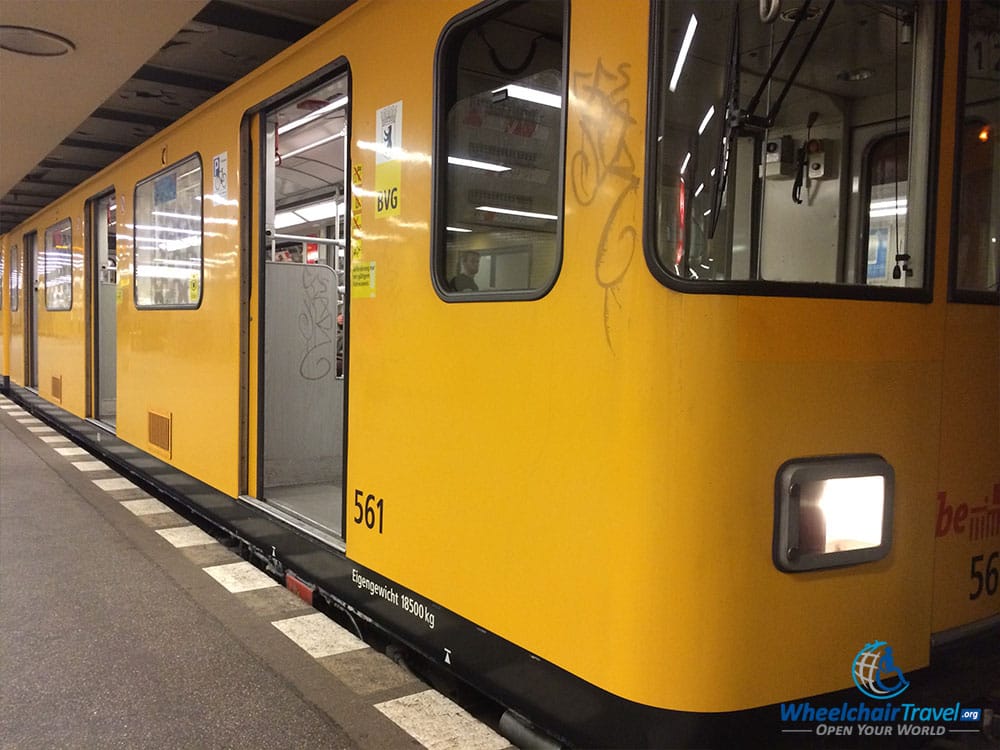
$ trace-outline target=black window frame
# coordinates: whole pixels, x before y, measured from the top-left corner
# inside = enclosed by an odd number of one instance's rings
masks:
[[[446,302],[487,302],[532,301],[543,298],[553,289],[559,278],[565,252],[564,238],[567,122],[570,70],[569,65],[571,0],[549,0],[561,3],[563,10],[562,70],[562,90],[563,104],[560,117],[557,191],[556,200],[558,216],[555,234],[555,255],[551,277],[547,284],[535,289],[456,292],[448,288],[446,260],[447,254],[447,201],[448,147],[446,126],[448,117],[448,106],[454,102],[457,85],[457,59],[464,33],[455,44],[453,37],[473,24],[503,13],[505,8],[518,5],[529,5],[532,0],[488,0],[452,18],[444,27],[437,41],[434,58],[431,230],[430,272],[432,284],[438,296]]]

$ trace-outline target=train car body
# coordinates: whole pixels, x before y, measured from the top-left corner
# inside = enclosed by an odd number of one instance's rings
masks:
[[[669,738],[712,738],[717,718],[853,687],[850,660],[875,638],[892,645],[903,672],[927,666],[932,642],[1000,621],[1000,297],[997,292],[1000,151],[989,141],[989,158],[954,158],[967,121],[996,127],[997,100],[965,82],[967,48],[997,20],[984,3],[818,4],[819,13],[764,23],[754,3],[619,2],[471,3],[457,0],[420,4],[362,1],[3,237],[2,374],[16,398],[32,394],[86,420],[312,543],[343,572],[325,590],[538,726],[577,745],[661,745]],[[840,54],[845,33],[893,51],[868,73],[906,81],[851,95],[852,60],[815,64]],[[538,668],[573,687],[574,704],[522,685]],[[806,64],[796,78],[790,57],[766,73],[785,34]],[[991,195],[973,218],[960,214],[963,185]],[[817,498],[828,488],[849,518],[840,529]],[[496,653],[524,659],[488,662],[471,633],[487,634]],[[554,100],[519,101],[514,85],[544,89]],[[687,73],[676,71],[685,43],[693,51]],[[963,236],[970,225],[993,242]],[[746,106],[759,87],[762,110]]]

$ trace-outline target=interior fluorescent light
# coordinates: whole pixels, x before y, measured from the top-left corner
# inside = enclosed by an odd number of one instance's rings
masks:
[[[348,96],[343,96],[316,110],[307,115],[287,123],[278,128],[278,134],[283,134],[315,120],[321,117],[332,110],[338,109],[346,105],[348,101]]]
[[[342,129],[341,131],[332,135],[325,137],[294,150],[281,155],[283,159],[295,156],[307,151],[343,137],[346,135],[346,129]]]
[[[491,91],[494,94],[505,93],[507,97],[515,98],[552,107],[557,108],[561,107],[561,97],[558,95],[514,84],[511,84]]]
[[[505,166],[493,163],[479,161],[457,157],[449,156],[448,163],[452,165],[468,167],[487,171],[498,172],[510,171],[510,167]]]
[[[447,226],[446,229],[447,231],[459,233],[471,233],[472,231],[471,229],[451,226]]]
[[[294,213],[301,217],[306,221],[315,222],[334,217],[342,213],[342,203],[335,200],[329,200],[318,203],[298,207],[294,209]]]
[[[282,212],[276,213],[274,220],[274,229],[281,229],[300,224],[305,223],[305,220],[292,211]]]
[[[684,65],[698,24],[696,17],[692,14],[679,52],[668,88],[670,92],[675,92]]]
[[[698,132],[699,136],[703,133],[711,119],[714,115],[715,111],[714,105],[709,108],[709,109],[706,113],[699,127]]]
[[[478,206],[475,210],[532,218],[551,220],[557,220],[559,216],[548,214],[524,211],[488,206]]]
[[[907,200],[904,196],[897,201],[893,199],[874,201],[870,204],[869,217],[876,218],[897,215],[905,215],[907,212]]]
[[[691,154],[692,153],[688,152],[685,157],[680,168],[680,172],[683,176],[683,174],[686,170],[688,165],[691,158]]]

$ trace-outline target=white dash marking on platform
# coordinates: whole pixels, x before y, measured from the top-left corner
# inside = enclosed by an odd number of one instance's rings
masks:
[[[213,544],[216,540],[197,526],[191,525],[160,529],[155,532],[160,535],[176,548],[181,548]]]
[[[92,480],[100,489],[111,492],[112,491],[139,489],[136,485],[122,477],[115,477],[111,478]]]
[[[69,439],[62,435],[44,435],[39,438],[44,442],[49,444],[60,443],[66,443],[70,442]]]
[[[15,420],[21,424],[32,424],[36,425],[41,424],[39,420],[30,416],[25,417],[20,417]]]
[[[37,425],[35,426],[30,426],[27,428],[30,432],[35,433],[51,433],[55,431],[52,428],[46,425]]]
[[[93,461],[84,461],[72,462],[72,465],[79,470],[83,472],[90,472],[104,470],[109,468],[104,462],[95,460]]]
[[[122,501],[121,505],[137,516],[154,515],[154,514],[170,512],[170,508],[154,498],[141,498],[141,499]]]
[[[368,648],[365,643],[322,613],[313,614],[272,622],[273,625],[314,658],[319,658]]]
[[[270,587],[275,587],[279,584],[249,562],[243,562],[226,564],[204,568],[204,570],[231,593],[237,593]]]
[[[68,447],[54,448],[55,452],[63,456],[75,456],[88,455],[88,451],[83,448],[76,446],[72,447]]]
[[[460,707],[436,691],[430,690],[374,705],[378,710],[408,733],[429,750],[500,750],[510,747],[510,742],[477,720]]]

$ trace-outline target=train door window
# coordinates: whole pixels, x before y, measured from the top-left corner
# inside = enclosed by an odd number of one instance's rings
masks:
[[[908,247],[905,239],[907,206],[908,168],[907,154],[909,145],[908,134],[885,136],[874,143],[866,161],[865,178],[862,183],[868,191],[867,211],[861,211],[863,225],[859,247],[867,247],[865,278],[869,284],[903,286],[914,273],[906,254],[896,251]]]
[[[46,309],[52,311],[63,311],[70,310],[72,306],[73,270],[71,222],[68,218],[46,229],[44,237],[44,256],[42,260],[44,271]]]
[[[433,254],[434,282],[441,293],[452,299],[537,299],[553,284],[559,266],[566,88],[564,39],[569,10],[565,2],[499,2],[458,18],[446,29],[439,44],[436,118],[439,132],[435,148],[435,250]]]
[[[135,188],[134,205],[135,226],[134,231],[135,303],[138,308],[191,308],[200,305],[203,283],[203,183],[201,158],[195,154],[138,183]]]
[[[256,497],[277,513],[290,515],[318,536],[340,544],[344,537],[344,451],[346,404],[344,356],[349,313],[346,284],[350,184],[347,180],[350,76],[335,71],[278,95],[261,114],[260,157],[264,207],[261,233],[265,241],[261,266],[263,295],[261,348],[264,356],[261,382],[262,424],[259,446]]]
[[[766,16],[757,0],[711,3],[692,0],[653,2],[655,42],[650,138],[656,172],[647,185],[655,208],[650,257],[652,271],[664,282],[686,290],[926,299],[927,278],[923,261],[929,185],[931,102],[936,14],[933,2],[860,3],[808,2]],[[917,289],[908,295],[892,287]]]
[[[956,181],[957,203],[952,245],[952,298],[958,301],[1000,304],[1000,150],[996,146],[1000,116],[1000,28],[1000,10],[995,2],[977,0],[964,4],[963,38],[964,68],[962,72],[964,95],[959,107]]]
[[[19,309],[19,303],[21,279],[22,272],[18,247],[15,245],[9,250],[9,274],[8,279],[10,298],[9,304],[11,312],[17,312]]]

